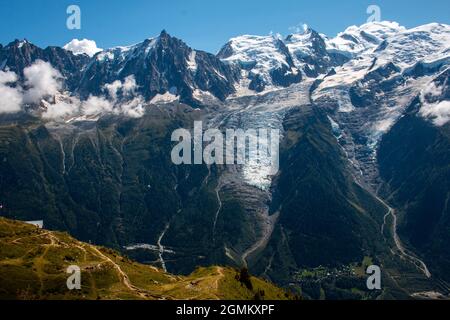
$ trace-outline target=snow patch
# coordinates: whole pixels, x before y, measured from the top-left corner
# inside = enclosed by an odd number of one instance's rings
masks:
[[[254,75],[260,76],[266,84],[271,84],[271,80],[270,71],[281,68],[284,66],[290,67],[286,59],[287,59],[286,55],[281,52],[279,47],[281,40],[273,36],[264,36],[245,35],[231,39],[228,44],[232,50],[232,55],[222,60],[223,61],[240,64],[246,66],[252,66],[251,71]]]
[[[188,58],[187,62],[188,67],[194,74],[197,70],[196,55],[196,51],[194,50],[193,49],[189,56],[189,60]]]
[[[163,94],[158,94],[149,102],[153,104],[164,103],[169,103],[174,102],[179,100],[179,97],[175,95],[170,93],[171,92],[167,92]]]
[[[385,40],[397,34],[406,30],[407,29],[395,22],[384,21],[380,22],[372,22],[364,24],[360,26],[352,26],[348,28],[343,32],[339,33],[334,39],[326,39],[327,51],[340,53],[351,57],[375,48]]]

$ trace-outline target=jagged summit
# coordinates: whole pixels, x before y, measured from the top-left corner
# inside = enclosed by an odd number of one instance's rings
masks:
[[[234,92],[234,84],[239,75],[233,68],[222,62],[212,54],[191,49],[188,45],[178,38],[170,36],[164,29],[158,37],[147,39],[140,43],[125,47],[117,47],[103,51],[95,55],[93,59],[84,70],[82,80],[79,87],[79,93],[83,96],[87,96],[92,93],[101,94],[103,86],[116,80],[122,80],[131,75],[135,77],[139,92],[147,99],[153,99],[156,95],[168,93],[171,88],[175,88],[182,102],[191,103],[196,103],[196,95],[200,92],[207,92],[219,99],[223,100],[230,94]]]
[[[366,23],[360,26],[350,26],[345,31],[340,33],[334,38],[326,38],[327,50],[345,55],[349,57],[352,57],[366,51],[374,48],[381,44],[385,40],[401,32],[406,31],[406,28],[400,25],[396,22],[383,21],[381,22],[374,22]]]
[[[8,44],[6,47],[21,47],[25,44],[32,44],[25,38],[21,40],[20,39],[16,39]]]
[[[146,39],[134,45],[113,47],[93,54],[92,58],[85,55],[56,47],[40,48],[25,40],[16,40],[4,47],[0,47],[0,66],[2,70],[7,68],[22,77],[23,69],[39,59],[50,63],[65,77],[65,88],[84,99],[92,94],[97,95],[103,94],[105,85],[134,76],[138,89],[136,93],[149,100],[161,95],[176,93],[172,98],[196,106],[205,94],[223,100],[237,92],[260,92],[285,87],[301,82],[305,79],[334,74],[337,68],[345,64],[350,60],[359,66],[355,59],[363,55],[367,58],[368,69],[382,66],[392,60],[395,65],[402,67],[407,66],[422,59],[429,61],[441,58],[447,44],[443,40],[448,32],[448,26],[441,24],[431,24],[408,30],[394,22],[383,21],[367,23],[360,26],[351,26],[331,40],[310,27],[305,25],[301,32],[290,34],[284,39],[277,35],[262,36],[246,35],[235,37],[222,47],[218,54],[214,55],[190,48],[184,41],[170,35],[164,28],[157,37]],[[347,81],[357,75],[354,71],[356,67],[346,67],[353,74],[343,80]],[[436,54],[428,55],[428,52],[436,52],[436,48],[442,48]]]
[[[295,33],[287,36],[285,42],[294,58],[297,65],[302,69],[306,76],[314,78],[319,76],[321,74],[326,74],[334,67],[341,65],[348,60],[345,56],[337,53],[329,52],[324,38],[316,31],[308,26],[304,26],[304,33]]]
[[[39,59],[48,62],[63,75],[65,85],[46,95],[43,100],[24,105],[23,113],[35,117],[30,122],[1,115],[0,140],[0,214],[25,220],[45,219],[49,228],[69,231],[81,239],[118,248],[142,261],[151,262],[173,271],[188,274],[198,265],[232,264],[243,265],[283,285],[303,285],[304,280],[317,281],[308,274],[350,277],[346,298],[376,298],[372,293],[354,290],[355,280],[365,288],[367,274],[359,266],[390,263],[388,268],[401,287],[408,281],[417,291],[418,275],[428,277],[427,265],[433,275],[449,278],[445,270],[449,240],[441,235],[449,228],[448,207],[449,112],[449,25],[431,24],[407,30],[395,23],[379,22],[351,27],[332,40],[308,27],[287,37],[246,35],[233,38],[215,55],[195,49],[163,30],[159,35],[130,46],[106,49],[91,58],[56,47],[42,49],[27,43],[18,43],[0,49],[0,69],[16,72],[18,77],[10,73],[0,73],[0,89],[16,98],[31,90],[23,71]],[[229,129],[271,128],[280,130],[279,171],[276,177],[269,176],[266,161],[251,162],[240,167],[215,165],[175,166],[171,160],[171,132],[180,128],[190,129],[196,119],[204,120],[205,128]],[[312,298],[340,298],[345,291],[332,288],[337,278],[323,287],[302,291]],[[395,221],[398,212],[398,223],[406,250],[397,239]],[[44,116],[50,109],[63,116],[53,118]],[[406,279],[398,279],[397,274],[409,269]],[[135,107],[143,112],[125,113],[126,109]],[[380,198],[392,200],[391,207]],[[182,286],[187,289],[196,284],[187,283]]]
[[[65,83],[67,90],[74,91],[80,80],[81,71],[90,59],[84,55],[75,56],[72,52],[59,47],[54,47],[50,46],[44,49],[37,46],[25,39],[21,40],[17,39],[4,47],[0,47],[0,70],[8,69],[8,70],[16,73],[20,79],[23,79],[23,73],[24,69],[30,66],[38,60],[48,62],[61,73],[66,80]]]
[[[238,66],[245,71],[243,76],[249,80],[249,88],[255,91],[262,91],[268,86],[287,86],[301,81],[301,74],[295,65],[291,55],[288,49],[282,40],[274,36],[266,36],[245,35],[233,38],[219,51],[217,56],[224,61],[230,64]]]

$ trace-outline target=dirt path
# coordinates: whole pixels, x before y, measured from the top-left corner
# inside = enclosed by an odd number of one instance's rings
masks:
[[[105,254],[101,252],[98,248],[94,246],[88,247],[95,252],[98,256],[104,260],[104,262],[107,262],[113,265],[118,274],[120,279],[124,286],[131,291],[135,292],[138,296],[144,299],[148,299],[150,297],[161,300],[162,299],[166,299],[170,296],[164,297],[160,295],[157,295],[146,290],[144,290],[133,285],[129,279],[128,275],[122,270],[120,266],[109,257]]]
[[[216,290],[219,290],[219,281],[225,278],[224,269],[221,267],[217,267],[216,269],[218,273],[219,274],[217,278],[215,279],[214,284]]]
[[[43,270],[45,262],[46,262],[45,257],[47,254],[50,248],[56,246],[57,241],[55,239],[53,235],[48,232],[44,232],[46,233],[41,234],[50,240],[50,244],[46,244],[44,245],[45,249],[43,253],[38,257],[34,259],[34,265],[36,269],[36,273],[39,279],[40,283],[40,288],[39,293],[41,296],[44,289],[44,283],[43,278],[44,278],[43,274],[45,274],[44,270]]]
[[[384,217],[384,222],[381,229],[382,234],[384,234],[385,227],[387,223],[387,218],[389,215],[392,216],[393,221],[391,230],[393,235],[394,242],[401,256],[412,262],[412,263],[422,271],[427,278],[431,278],[431,274],[428,268],[424,262],[413,254],[409,254],[407,250],[404,246],[397,232],[397,216],[394,209],[390,207],[387,203],[377,196],[375,196],[377,200],[381,202],[388,210],[388,213]]]
[[[196,280],[194,285],[191,281],[187,283],[186,288],[194,291],[201,292],[187,298],[187,300],[201,300],[205,299],[205,293],[210,295],[208,299],[213,298],[219,301],[221,298],[218,293],[219,291],[219,284],[221,280],[225,278],[224,268],[220,267],[216,267],[216,274],[209,276],[202,277]]]
[[[118,273],[121,278],[122,282],[129,290],[134,291],[140,291],[140,290],[133,286],[125,272],[121,269],[119,265],[106,255],[101,252],[100,250],[95,247],[90,248],[97,253],[100,257],[112,264]]]

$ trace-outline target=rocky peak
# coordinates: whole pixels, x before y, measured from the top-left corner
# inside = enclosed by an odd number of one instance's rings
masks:
[[[81,71],[89,60],[89,56],[83,55],[76,56],[71,52],[59,47],[48,47],[45,49],[40,48],[27,40],[17,40],[17,39],[4,47],[0,47],[0,65],[3,69],[7,68],[17,74],[22,81],[23,79],[23,70],[33,64],[35,61],[40,60],[48,62],[62,74],[66,79],[66,84],[69,90],[74,90],[79,82]]]
[[[149,101],[157,95],[176,92],[182,102],[193,104],[198,104],[194,96],[197,90],[205,91],[220,99],[224,99],[234,91],[234,82],[237,81],[238,76],[233,68],[225,64],[211,54],[199,51],[195,51],[180,39],[173,37],[163,30],[158,37],[147,39],[135,45],[126,47],[118,47],[103,51],[95,56],[84,72],[79,90],[80,95],[85,98],[90,94],[101,94],[105,85],[116,80],[122,80],[130,76],[134,76],[136,81],[138,93],[142,94]]]
[[[309,27],[305,27],[304,32],[289,35],[285,40],[286,45],[294,58],[296,64],[304,73],[308,77],[316,78],[321,74],[327,74],[332,68],[343,64],[348,60],[344,56],[328,52],[325,40],[318,32]]]

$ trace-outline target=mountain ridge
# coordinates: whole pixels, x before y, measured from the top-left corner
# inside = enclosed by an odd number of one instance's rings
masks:
[[[443,273],[447,260],[445,232],[448,218],[446,184],[436,172],[446,176],[449,86],[448,82],[450,25],[431,24],[407,30],[389,21],[348,28],[333,41],[310,28],[282,39],[278,36],[244,36],[233,38],[217,56],[193,49],[165,32],[132,46],[108,49],[98,53],[92,59],[77,57],[63,49],[43,50],[26,43],[15,42],[11,49],[0,48],[1,89],[24,96],[36,93],[36,70],[50,70],[51,75],[69,73],[75,62],[85,66],[76,74],[33,104],[27,104],[20,114],[0,115],[0,194],[4,207],[1,215],[23,219],[44,219],[51,228],[69,231],[79,239],[111,247],[131,255],[141,262],[158,265],[178,273],[189,274],[199,265],[245,265],[280,284],[307,291],[307,298],[345,298],[358,299],[412,296],[419,291],[436,290],[436,282],[448,279]],[[171,142],[170,133],[179,128],[192,128],[194,121],[204,121],[204,128],[275,128],[281,132],[280,171],[275,177],[268,176],[262,165],[224,166],[216,165],[174,166],[170,159]],[[387,288],[381,293],[367,293],[361,269],[368,261],[385,266]],[[402,250],[406,250],[429,267],[432,276],[429,280],[414,262],[401,260]],[[12,72],[5,61],[12,61],[17,65]],[[429,144],[415,144],[418,138],[426,140]],[[59,62],[55,67],[38,61]],[[407,274],[407,280],[398,280],[398,274]],[[395,245],[400,236],[405,248]],[[75,114],[55,112],[76,109]],[[424,176],[434,180],[436,185],[428,184]],[[313,277],[321,277],[322,283],[313,282]],[[427,207],[430,198],[436,206]],[[52,109],[59,117],[50,117]]]
[[[276,300],[293,299],[294,297],[265,281],[251,276],[247,279],[252,285],[251,290],[238,280],[239,270],[222,267],[199,268],[189,276],[178,276],[167,273],[154,267],[138,264],[110,249],[103,248],[80,242],[72,238],[67,234],[37,229],[36,227],[22,222],[0,218],[0,298],[5,299],[23,299],[27,300],[46,299],[109,300],[114,299],[131,300],[228,300],[237,299],[241,300],[264,299]],[[66,271],[67,267],[77,265],[81,271],[81,290],[69,290],[66,285],[66,281],[70,275]],[[17,281],[22,284],[17,287]]]

